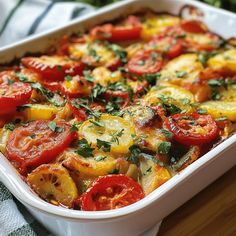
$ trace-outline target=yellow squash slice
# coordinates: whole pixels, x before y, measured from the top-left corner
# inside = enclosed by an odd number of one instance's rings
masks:
[[[147,105],[156,105],[163,102],[163,98],[168,104],[172,104],[174,105],[180,109],[186,111],[184,112],[189,112],[193,111],[193,107],[189,105],[194,102],[194,98],[193,94],[189,91],[185,89],[178,86],[172,85],[168,85],[170,86],[161,86],[153,87],[147,94],[144,98],[144,103]]]
[[[28,183],[34,190],[38,195],[47,201],[52,203],[56,202],[70,208],[74,205],[73,204],[74,200],[78,197],[78,193],[77,188],[73,180],[70,176],[68,172],[65,168],[58,164],[44,164],[35,169],[33,172],[28,175],[27,180]]]
[[[85,138],[94,148],[99,147],[102,142],[107,142],[110,146],[110,151],[116,153],[129,153],[129,147],[133,145],[133,139],[132,137],[135,133],[134,129],[129,122],[120,117],[108,115],[109,114],[105,114],[100,117],[98,124],[93,118],[84,122],[81,126],[79,130],[79,136]]]
[[[165,30],[166,28],[171,26],[176,25],[180,22],[180,19],[177,17],[169,15],[163,14],[158,15],[150,14],[148,15],[147,15],[146,19],[142,25],[143,29],[142,30],[142,38],[145,39],[149,39],[154,35],[159,34]]]
[[[234,72],[236,72],[236,49],[232,49],[225,51],[213,57],[208,60],[208,66],[213,69],[228,69]]]
[[[61,109],[57,107],[52,105],[42,104],[32,104],[32,106],[28,108],[26,108],[23,112],[23,114],[27,121],[28,120],[49,120],[53,118],[60,110]]]
[[[208,101],[200,105],[201,108],[206,109],[209,114],[213,116],[213,118],[217,118],[226,117],[230,120],[232,121],[236,121],[236,100],[235,102],[225,101]]]
[[[80,176],[84,179],[85,178],[94,178],[100,176],[106,175],[112,172],[116,167],[118,163],[117,159],[116,159],[109,153],[102,152],[98,151],[100,152],[95,153],[93,157],[85,157],[75,154],[77,153],[70,152],[67,154],[67,158],[64,160],[63,165],[72,171],[78,171]]]

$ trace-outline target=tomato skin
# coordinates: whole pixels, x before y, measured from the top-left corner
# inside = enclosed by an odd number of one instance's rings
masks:
[[[189,19],[191,20],[183,20],[181,23],[181,28],[185,31],[191,33],[197,33],[202,34],[200,33],[205,33],[207,32],[207,28],[204,23],[200,22],[202,21],[195,20]]]
[[[144,198],[144,193],[142,187],[136,182],[132,179],[124,175],[112,175],[102,176],[96,179],[82,196],[81,199],[81,209],[85,211],[95,211],[108,210],[115,209],[127,206],[136,202]]]
[[[135,40],[140,38],[142,28],[140,23],[137,18],[138,17],[133,16],[129,16],[124,26],[115,26],[111,24],[105,24],[101,26],[96,27],[91,30],[90,34],[93,38],[101,40],[107,40],[113,42],[123,41],[128,40]]]
[[[13,162],[18,163],[19,169],[27,171],[30,168],[34,168],[42,164],[48,163],[56,158],[56,156],[69,146],[72,141],[76,138],[76,133],[70,131],[70,126],[62,121],[56,122],[57,127],[63,128],[62,132],[57,132],[52,130],[48,127],[49,121],[42,120],[38,120],[30,123],[25,127],[21,126],[13,130],[7,142],[6,149],[8,159]]]
[[[173,139],[178,142],[187,145],[201,145],[209,142],[215,139],[218,135],[219,134],[217,125],[216,123],[210,115],[201,115],[197,113],[194,113],[190,114],[177,114],[169,117],[164,121],[163,126],[171,132],[173,133]],[[205,130],[205,134],[202,134],[198,132],[194,132],[194,128],[202,128]],[[191,122],[197,123],[195,124],[191,124]],[[185,117],[189,117],[190,118],[185,118]]]
[[[5,83],[0,84],[0,105],[1,109],[0,111],[0,115],[5,114],[11,113],[16,111],[16,107],[19,106],[20,106],[28,102],[31,96],[32,92],[32,87],[28,84],[20,82],[15,82],[11,84],[10,85]]]
[[[166,56],[171,59],[176,57],[183,53],[184,46],[185,42],[181,39],[175,39],[171,37],[167,36],[156,36],[158,37],[153,37],[153,39],[147,44],[147,48],[149,48],[157,51],[164,54]]]
[[[51,57],[47,56],[43,56],[38,58],[34,57],[26,57],[21,59],[22,64],[40,75],[42,80],[57,81],[62,81],[66,75],[70,75],[72,76],[77,75],[81,75],[83,71],[84,67],[84,64],[80,62],[77,62],[69,60],[69,58],[67,62],[67,57],[57,56],[53,56]]]
[[[163,63],[161,56],[156,51],[150,50],[145,50],[147,51],[143,51],[136,53],[132,59],[128,62],[127,67],[129,71],[129,72],[140,75],[147,74],[151,74],[159,72],[162,67]]]
[[[50,91],[55,92],[61,91],[61,88],[62,86],[60,81],[42,81],[43,86],[50,90]]]

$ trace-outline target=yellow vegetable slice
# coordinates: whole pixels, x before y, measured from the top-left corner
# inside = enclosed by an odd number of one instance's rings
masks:
[[[28,120],[49,120],[53,118],[60,110],[61,109],[57,107],[52,105],[40,104],[32,104],[32,106],[28,108],[24,109],[23,114],[27,121]]]
[[[200,105],[201,108],[206,109],[209,114],[212,115],[213,118],[227,117],[228,119],[232,121],[236,121],[236,102],[220,101],[208,101]]]
[[[142,25],[142,34],[141,34],[143,39],[149,39],[154,35],[159,34],[165,30],[166,28],[171,26],[176,25],[180,22],[180,19],[177,17],[169,15],[163,14],[158,15],[150,14],[148,15],[147,15],[146,19]]]
[[[226,89],[224,88],[223,87],[219,93],[221,102],[222,101],[233,102],[236,102],[236,89],[234,88],[230,85],[226,87],[228,88]]]
[[[154,110],[147,106],[140,106],[136,105],[138,106],[132,106],[127,108],[125,111],[123,118],[131,123],[132,125],[135,129],[136,135],[135,140],[137,145],[141,147],[143,149],[147,149],[155,152],[162,141],[166,141],[166,137],[163,134],[160,129],[162,128],[162,123],[160,119],[156,114]]]
[[[153,191],[164,183],[171,178],[171,176],[169,172],[166,168],[162,167],[159,165],[150,160],[143,159],[142,161],[141,159],[140,166],[141,174],[140,183],[146,195],[150,194]]]
[[[110,49],[100,42],[91,42],[93,43],[75,44],[69,47],[69,52],[71,57],[78,60],[82,59],[84,62],[90,64],[94,66],[107,66],[111,65],[115,58],[116,61],[117,57],[116,54]]]
[[[83,178],[87,177],[88,178],[94,178],[100,176],[106,175],[113,171],[116,167],[117,163],[117,159],[116,159],[109,153],[99,152],[95,153],[93,157],[84,157],[76,154],[76,153],[72,152],[68,153],[67,157],[63,163],[63,166],[67,167],[69,170],[74,171],[78,171],[80,176]]]
[[[184,54],[172,60],[166,65],[161,73],[161,76],[157,83],[159,85],[172,84],[179,85],[183,85],[186,83],[193,83],[197,78],[198,80],[200,72],[204,69],[203,68],[202,64],[199,62],[197,54]]]
[[[208,66],[213,69],[228,69],[234,72],[236,72],[236,49],[232,49],[225,51],[213,57],[208,60]]]
[[[92,76],[94,80],[94,83],[98,83],[102,85],[103,86],[107,86],[109,82],[110,83],[114,83],[119,81],[120,79],[121,81],[122,76],[120,71],[111,72],[110,70],[105,67],[96,67],[92,72]]]
[[[37,168],[27,176],[27,182],[37,194],[45,200],[52,203],[56,201],[57,203],[72,208],[74,200],[78,197],[78,193],[77,188],[73,180],[70,176],[68,172],[65,168],[58,164],[44,164]]]
[[[134,129],[129,122],[120,117],[108,115],[109,114],[105,114],[100,117],[99,122],[99,126],[94,119],[90,119],[84,122],[81,126],[79,130],[79,136],[84,138],[91,144],[93,148],[99,146],[99,141],[104,142],[108,142],[110,146],[110,151],[116,153],[129,153],[129,147],[133,145],[133,139],[132,137],[135,133]]]
[[[5,128],[1,128],[3,129],[0,129],[0,153],[1,151],[4,155],[5,154],[6,146],[8,139],[10,135],[11,131]]]
[[[154,87],[148,92],[144,98],[144,103],[147,105],[156,105],[163,102],[162,99],[166,100],[168,104],[172,104],[179,108],[180,109],[186,111],[184,112],[189,112],[193,111],[193,110],[192,106],[188,105],[194,102],[194,98],[193,94],[189,91],[185,89],[178,86],[172,85],[168,85],[170,86],[160,86]]]

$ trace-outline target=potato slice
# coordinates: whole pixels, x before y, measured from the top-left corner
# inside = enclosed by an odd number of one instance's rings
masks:
[[[185,89],[178,86],[172,85],[168,85],[170,86],[162,86],[154,87],[148,92],[144,98],[144,103],[147,105],[156,105],[163,102],[161,98],[167,99],[166,100],[168,104],[172,104],[179,108],[180,109],[185,111],[186,112],[193,112],[193,108],[189,104],[194,102],[194,97],[192,93]]]
[[[206,109],[209,114],[212,115],[213,118],[227,117],[228,119],[232,121],[236,121],[236,100],[235,102],[225,101],[208,101],[200,105],[201,108]]]
[[[232,49],[225,51],[213,57],[208,60],[208,66],[213,69],[228,69],[234,72],[236,72],[236,49]]]
[[[169,172],[166,168],[162,167],[159,165],[150,160],[143,159],[140,163],[141,176],[140,181],[141,186],[142,186],[145,193],[147,195],[153,191],[164,183],[171,178],[171,176]]]
[[[94,178],[100,176],[106,175],[113,171],[116,167],[118,162],[117,161],[110,153],[98,152],[94,154],[94,157],[83,157],[73,152],[68,152],[67,157],[63,162],[63,166],[67,167],[69,170],[74,171],[78,171],[80,176],[83,178],[89,178],[87,177]]]
[[[58,164],[44,164],[37,168],[27,176],[27,182],[37,194],[45,200],[52,203],[56,202],[67,207],[72,208],[74,200],[78,197],[78,192],[75,184],[73,180],[70,176],[68,172],[65,168]]]
[[[110,146],[110,151],[114,153],[129,153],[129,147],[133,145],[133,139],[132,137],[135,133],[134,129],[129,122],[124,119],[120,117],[108,115],[109,114],[103,114],[99,120],[99,124],[93,119],[89,119],[82,124],[79,130],[79,136],[85,138],[95,149],[98,145],[99,140],[103,142],[107,142]]]
[[[52,105],[36,104],[32,104],[32,106],[28,108],[24,109],[23,114],[27,121],[28,120],[49,120],[53,118],[53,116],[57,114],[60,110],[61,109],[57,107]]]

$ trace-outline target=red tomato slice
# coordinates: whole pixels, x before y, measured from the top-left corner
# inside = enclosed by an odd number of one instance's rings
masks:
[[[144,193],[142,187],[136,182],[132,179],[124,175],[106,175],[108,176],[103,176],[96,179],[82,196],[81,199],[81,209],[85,211],[96,211],[116,209],[124,207],[132,204],[144,198]]]
[[[0,115],[3,114],[5,114],[16,111],[16,107],[19,106],[20,106],[28,102],[30,98],[32,93],[32,89],[30,85],[25,83],[19,82],[14,82],[11,84],[4,83],[0,84],[0,106],[1,110],[0,111]]]
[[[145,51],[141,51],[134,55],[128,63],[127,65],[129,72],[140,75],[146,74],[150,74],[159,72],[162,67],[163,63],[163,61],[161,55],[155,51],[151,50],[147,50]]]
[[[190,19],[191,20],[183,20],[180,25],[181,25],[181,28],[185,31],[191,33],[205,33],[209,30],[208,29],[204,23],[198,20],[194,20]]]
[[[29,169],[30,168],[34,168],[42,164],[47,163],[55,159],[57,156],[59,154],[68,147],[72,141],[76,137],[76,133],[70,131],[70,126],[62,121],[53,123],[50,127],[50,121],[37,120],[32,122],[27,126],[23,127],[23,126],[14,129],[9,138],[7,142],[6,149],[8,159],[14,162],[18,163],[19,169],[21,172]]]
[[[56,92],[61,91],[62,83],[61,81],[41,81],[42,85],[48,89],[53,92]]]
[[[68,104],[72,112],[79,121],[84,121],[88,119],[88,115],[89,115],[86,108],[87,107],[93,111],[95,111],[104,112],[105,110],[104,105],[100,104],[102,103],[90,102],[87,104],[86,105],[82,103],[83,102],[79,99],[72,99],[68,98]]]
[[[147,44],[147,48],[151,50],[154,50],[164,54],[165,55],[171,59],[180,55],[183,51],[185,42],[181,39],[175,39],[171,37],[164,37],[158,36],[160,37],[155,37]]]
[[[101,40],[107,40],[113,42],[129,40],[135,40],[140,38],[142,28],[140,23],[137,17],[133,16],[129,16],[122,26],[114,26],[111,24],[107,24],[93,28],[90,33],[90,35],[94,38]]]
[[[173,133],[173,138],[177,141],[183,144],[188,145],[200,145],[211,141],[215,139],[218,135],[218,128],[216,123],[210,115],[201,115],[197,113],[192,113],[194,114],[178,114],[168,117],[164,122],[164,127]]]
[[[40,57],[28,57],[22,58],[21,62],[28,68],[31,69],[39,74],[43,80],[55,81],[59,81],[63,80],[66,75],[70,75],[72,76],[77,75],[81,75],[85,66],[82,63],[73,61],[66,57],[60,56],[42,56]]]

